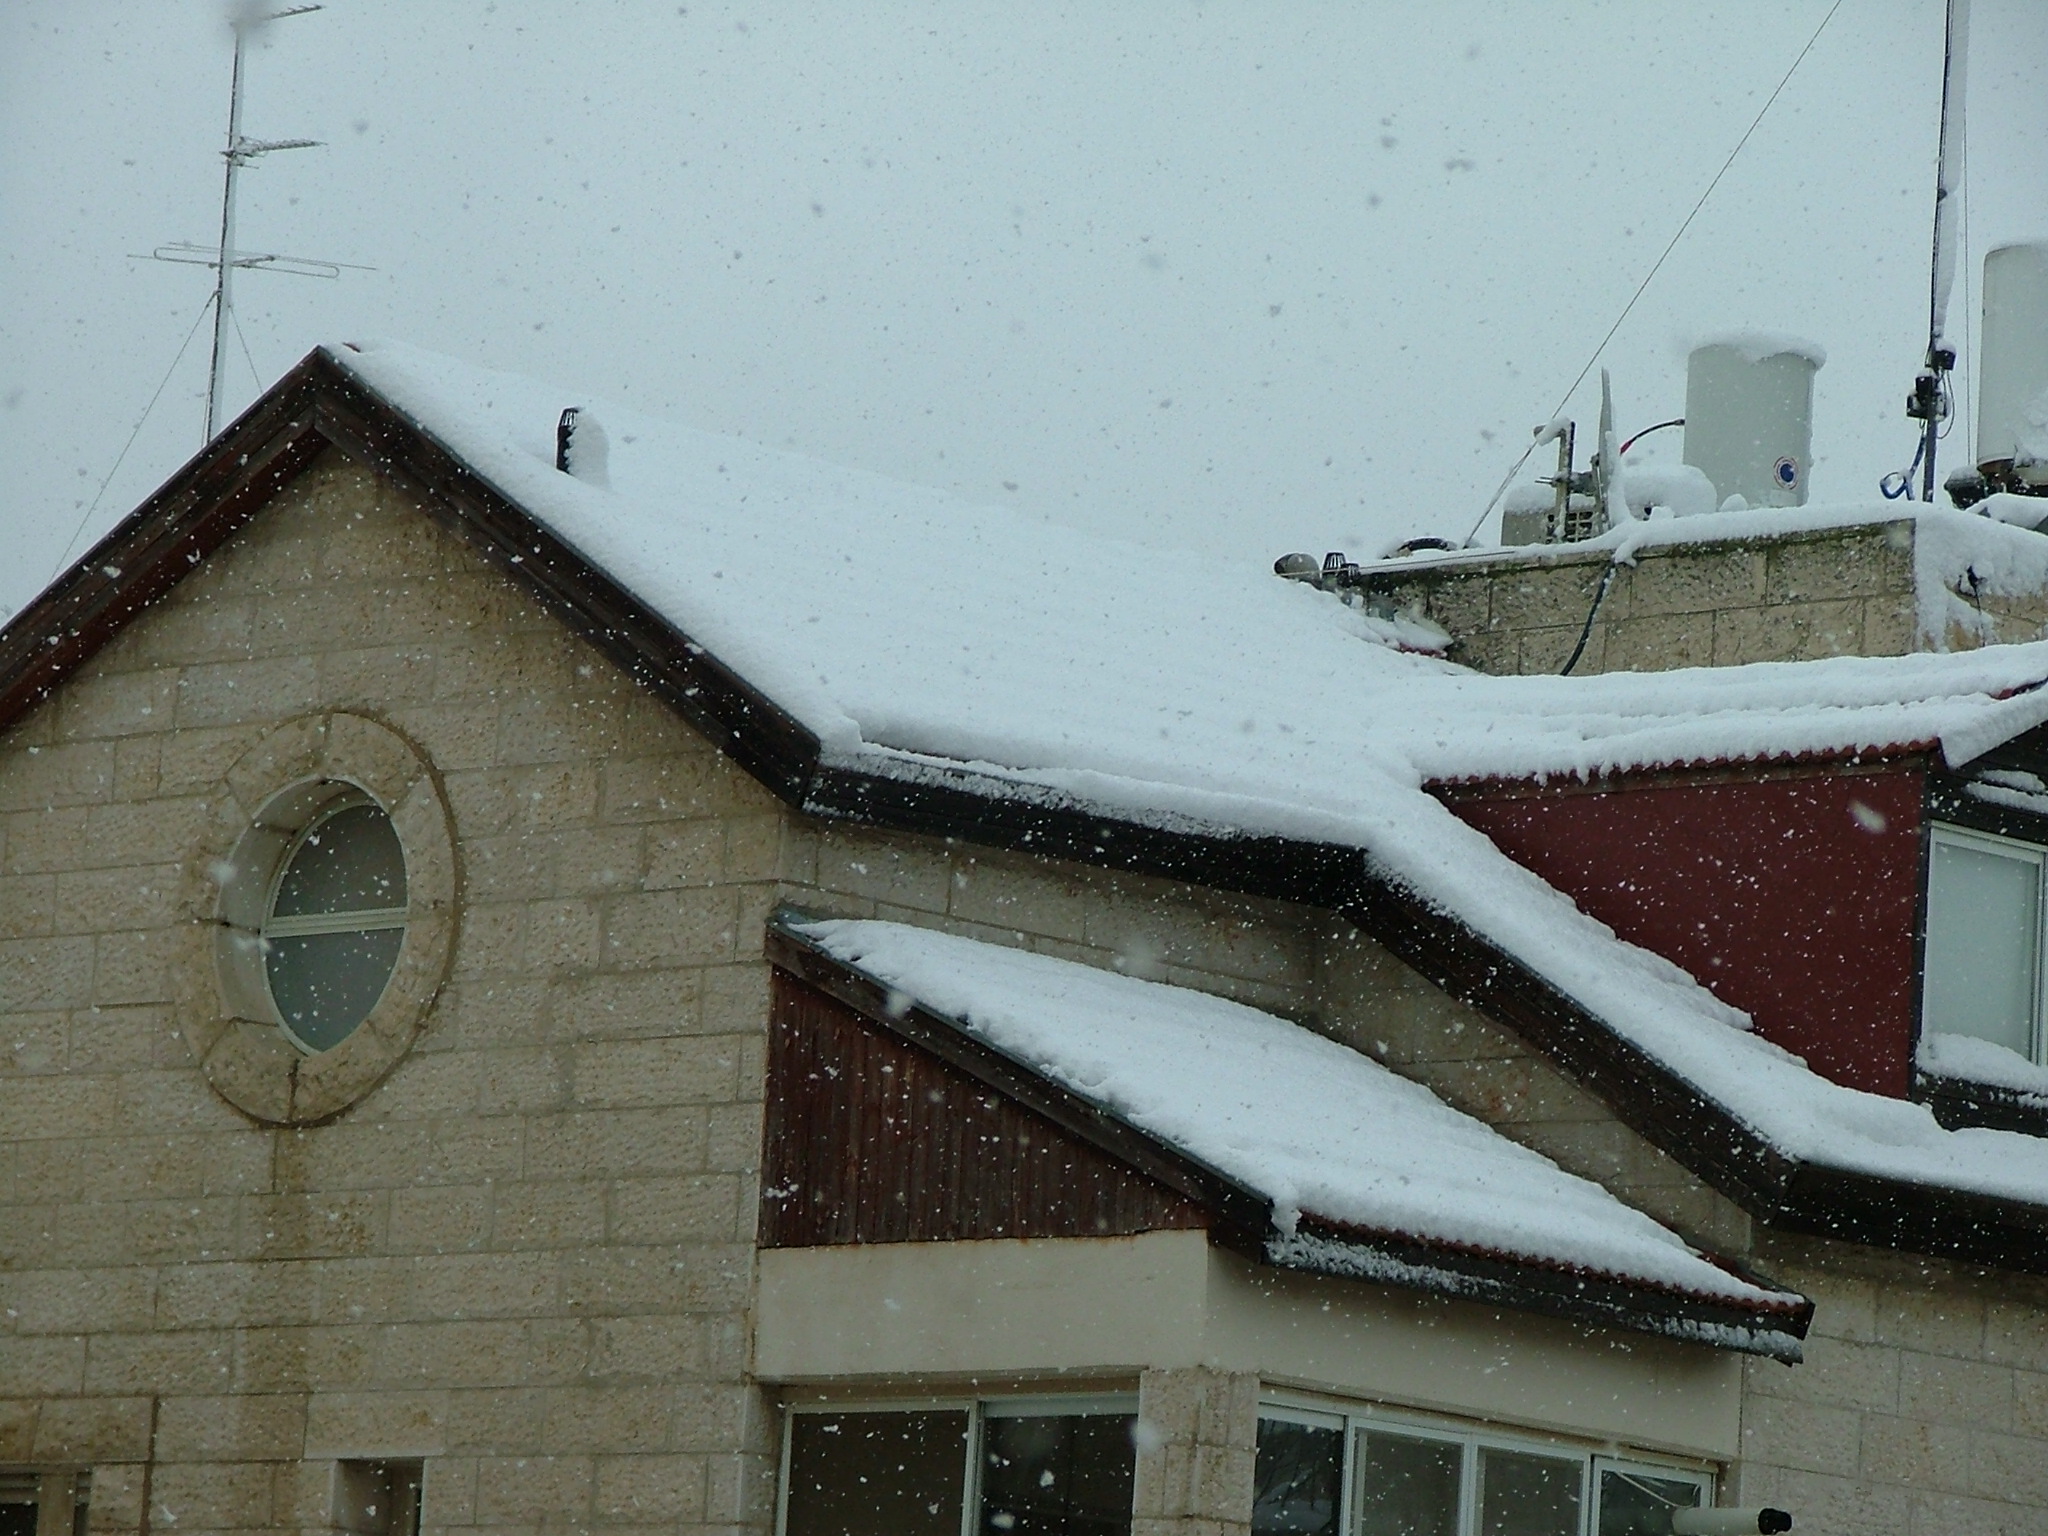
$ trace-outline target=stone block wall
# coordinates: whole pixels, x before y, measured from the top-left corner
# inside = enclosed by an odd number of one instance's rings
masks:
[[[1138,1446],[1134,1483],[1132,1536],[1249,1536],[1253,1502],[1259,1384],[1257,1376],[1196,1369],[1150,1370],[1141,1377]]]
[[[91,1466],[95,1531],[323,1529],[336,1458],[425,1458],[427,1519],[434,1530],[765,1529],[772,1509],[774,1415],[745,1379],[766,998],[759,936],[787,856],[781,808],[744,774],[390,490],[331,454],[0,744],[0,1463]],[[282,721],[336,707],[373,715],[411,739],[438,770],[455,821],[462,890],[453,966],[416,1046],[367,1097],[329,1124],[289,1129],[256,1125],[211,1093],[173,1025],[179,867],[205,829],[208,791],[230,761]]]
[[[1641,550],[1632,564],[1617,565],[1574,674],[1813,659],[1837,655],[1896,655],[1927,648],[1918,633],[1911,522],[1905,520],[1738,541],[1663,546]],[[1610,561],[1606,551],[1558,547],[1511,551],[1479,560],[1369,568],[1367,592],[1376,601],[1423,612],[1453,635],[1450,659],[1496,674],[1556,674],[1573,652]]]

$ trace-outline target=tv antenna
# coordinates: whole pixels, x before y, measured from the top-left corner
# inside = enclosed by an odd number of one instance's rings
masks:
[[[215,270],[213,341],[207,400],[205,435],[210,442],[219,430],[229,331],[234,326],[232,278],[236,269],[265,270],[333,280],[345,269],[374,270],[349,264],[281,254],[239,251],[235,245],[237,181],[240,170],[272,152],[319,147],[322,141],[303,139],[254,139],[241,132],[241,103],[246,43],[251,34],[272,22],[320,11],[321,4],[303,4],[269,11],[246,5],[238,8],[232,19],[234,50],[219,243],[216,247],[181,241],[157,247],[150,255],[157,260],[207,266]]]

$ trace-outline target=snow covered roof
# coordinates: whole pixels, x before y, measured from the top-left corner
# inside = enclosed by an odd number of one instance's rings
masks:
[[[1661,764],[1931,748],[1956,765],[2048,719],[2048,642],[1973,651],[1575,678],[1490,677],[1396,647],[1391,630],[1321,591],[1189,554],[1141,548],[871,475],[670,424],[394,343],[375,343],[330,354],[505,495],[816,734],[823,762],[914,783],[977,783],[992,793],[1045,797],[1126,821],[1357,847],[1387,877],[1495,946],[1681,1077],[1782,1157],[1894,1180],[2048,1205],[2048,1142],[2008,1132],[1942,1129],[1926,1107],[1837,1087],[1750,1031],[1749,1021],[1668,961],[1622,941],[1422,790],[1427,782],[1470,777],[1596,773]],[[558,413],[572,402],[601,423],[610,445],[602,484],[554,468]]]
[[[1303,585],[1185,554],[1144,549],[647,418],[544,385],[384,343],[315,353],[0,633],[0,722],[15,718],[242,523],[331,440],[393,471],[798,807],[1147,870],[1345,910],[1427,975],[1506,1021],[1567,1068],[1603,1084],[1614,1109],[1758,1211],[1795,1225],[2048,1268],[2037,1210],[2048,1203],[2048,1140],[1996,1131],[1944,1131],[1925,1106],[1866,1095],[1819,1079],[1671,963],[1620,940],[1425,792],[1430,782],[1796,756],[1938,750],[1955,766],[2048,719],[2048,646],[1586,678],[1492,678],[1398,648],[1399,632]],[[556,421],[571,403],[609,439],[603,470],[554,468]]]
[[[1256,1194],[1271,1210],[1264,1255],[1273,1263],[1415,1284],[1391,1258],[1331,1263],[1335,1251],[1391,1237],[1450,1254],[1465,1252],[1718,1303],[1737,1310],[1716,1320],[1669,1314],[1651,1319],[1651,1331],[1796,1358],[1808,1308],[1797,1294],[1754,1283],[1705,1258],[1652,1219],[1345,1046],[1282,1019],[1221,998],[1060,959],[890,922],[832,920],[784,923],[786,930],[890,990],[890,1013],[926,1008],[1031,1070]],[[1429,1289],[1460,1291],[1440,1264]]]

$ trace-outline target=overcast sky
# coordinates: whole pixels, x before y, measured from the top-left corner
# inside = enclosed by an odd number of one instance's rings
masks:
[[[1262,564],[1291,548],[1371,553],[1411,533],[1463,534],[1821,22],[1832,0],[1253,3],[644,3],[640,0],[328,0],[324,11],[271,25],[249,51],[244,132],[325,140],[325,147],[272,155],[241,178],[240,246],[370,266],[333,282],[258,273],[240,280],[229,401],[238,410],[318,342],[383,335],[561,382],[564,405],[589,395],[1142,541]],[[7,0],[0,12],[0,605],[17,606],[192,454],[202,438],[208,328],[200,322],[211,273],[141,258],[163,242],[216,239],[231,43],[221,0]],[[1943,8],[1939,0],[1846,0],[1607,351],[1623,431],[1680,412],[1688,342],[1731,327],[1795,331],[1827,348],[1816,404],[1816,500],[1861,500],[1912,452],[1900,407],[1923,344]],[[2048,236],[2048,4],[1976,0],[1970,84],[1967,293],[1991,244]],[[1597,373],[1571,403],[1590,422]]]

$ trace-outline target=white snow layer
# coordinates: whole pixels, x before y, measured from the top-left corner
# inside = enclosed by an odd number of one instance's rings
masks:
[[[1071,803],[1154,824],[1325,841],[1361,848],[1381,871],[1455,917],[1660,1060],[1788,1156],[1895,1178],[2048,1202],[2048,1142],[2005,1132],[1941,1130],[1925,1107],[1837,1087],[1749,1031],[1749,1022],[1668,961],[1622,941],[1423,792],[1431,780],[1595,773],[1664,764],[1939,745],[1956,765],[2048,717],[2048,642],[1939,654],[1574,678],[1491,677],[1389,647],[1380,628],[1332,596],[1264,572],[1098,538],[919,488],[651,420],[632,411],[391,343],[331,354],[505,494],[815,732],[828,762],[908,779],[938,779]],[[599,407],[611,440],[609,492],[553,470],[555,420],[570,404]],[[1649,535],[1715,520],[1692,518],[1630,526]],[[2048,539],[1977,519],[2011,538]]]
[[[1289,1022],[1224,999],[1067,961],[888,922],[824,920],[798,929],[830,954],[972,1030],[1004,1053],[1271,1200],[1277,1230],[1291,1237],[1303,1213],[1414,1239],[1472,1246],[1745,1303],[1786,1299],[1722,1271],[1648,1217],[1357,1052]]]

